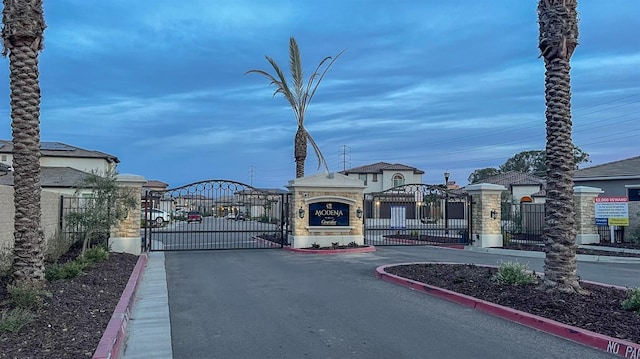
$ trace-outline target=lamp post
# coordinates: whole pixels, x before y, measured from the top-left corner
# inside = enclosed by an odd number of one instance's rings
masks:
[[[448,171],[444,172],[445,184],[444,188],[445,192],[445,203],[444,210],[445,230],[445,234],[449,235],[448,224],[448,199],[449,195],[448,190],[448,183],[450,174]]]

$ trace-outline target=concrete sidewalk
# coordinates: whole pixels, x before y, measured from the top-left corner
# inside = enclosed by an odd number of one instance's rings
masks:
[[[126,330],[125,342],[118,357],[130,359],[141,358],[160,358],[164,359],[172,358],[171,330],[168,301],[168,296],[164,252],[151,252],[138,289],[129,323]]]

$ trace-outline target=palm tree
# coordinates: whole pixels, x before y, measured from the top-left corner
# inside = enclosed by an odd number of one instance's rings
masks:
[[[13,140],[14,194],[15,215],[14,234],[15,239],[13,269],[15,283],[19,285],[30,284],[39,286],[44,284],[44,235],[41,227],[40,182],[40,132],[39,127],[40,105],[40,94],[38,60],[38,53],[42,50],[43,34],[45,27],[42,0],[3,0],[3,21],[2,36],[4,41],[3,56],[9,56],[10,70],[10,98]]]
[[[275,77],[263,70],[250,70],[244,74],[255,73],[263,75],[269,79],[271,84],[276,85],[276,90],[273,95],[282,94],[289,103],[297,120],[297,129],[294,141],[294,156],[296,164],[296,178],[304,177],[305,170],[304,165],[307,155],[307,143],[311,144],[318,159],[318,170],[323,164],[328,172],[328,167],[326,161],[319,148],[304,126],[304,120],[307,109],[321,81],[331,66],[345,50],[342,51],[334,57],[325,57],[319,64],[314,72],[309,78],[305,87],[304,83],[302,65],[298,45],[295,39],[291,36],[289,48],[289,62],[293,88],[290,87],[284,74],[275,61],[270,56],[265,56],[267,60],[273,68],[277,77]],[[321,70],[325,64],[324,70]]]
[[[545,277],[544,285],[549,289],[567,292],[583,293],[577,276],[576,253],[576,229],[573,204],[573,172],[575,168],[573,151],[572,134],[570,69],[570,59],[578,43],[577,0],[539,0],[538,7],[539,31],[539,48],[545,64],[546,137],[547,190],[544,237],[546,254],[544,267]]]

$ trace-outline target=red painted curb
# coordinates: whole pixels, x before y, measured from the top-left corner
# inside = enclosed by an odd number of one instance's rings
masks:
[[[375,276],[380,279],[397,284],[466,306],[508,320],[560,337],[625,358],[640,358],[640,344],[629,342],[565,324],[539,316],[513,309],[441,288],[394,275],[386,272],[384,268],[401,265],[416,264],[419,263],[400,263],[398,264],[384,265],[376,268]],[[589,281],[584,281],[597,285],[627,289],[627,288]],[[461,264],[459,263],[440,263],[436,264]]]
[[[376,251],[375,246],[369,246],[367,247],[354,248],[336,249],[323,249],[325,250],[317,249],[308,249],[285,247],[284,249],[291,252],[307,254],[333,254],[356,253],[361,253],[372,252]]]
[[[148,259],[148,255],[143,252],[139,257],[120,299],[102,336],[96,350],[93,355],[92,359],[110,359],[117,358],[122,344],[133,304],[135,299],[135,294],[147,263]]]
[[[464,249],[465,245],[464,244],[448,243],[440,243],[420,241],[418,240],[407,239],[385,238],[385,242],[391,242],[404,244],[428,246],[439,247],[457,249]]]

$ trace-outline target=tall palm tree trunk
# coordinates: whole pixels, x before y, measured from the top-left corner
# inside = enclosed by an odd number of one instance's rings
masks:
[[[565,292],[583,292],[578,281],[576,261],[576,228],[573,201],[573,172],[575,168],[571,135],[572,131],[570,73],[570,59],[577,45],[578,32],[577,7],[577,0],[540,0],[538,6],[539,23],[540,27],[539,47],[545,62],[546,139],[547,193],[545,208],[545,229],[544,234],[546,258],[544,267],[545,277],[544,283],[547,288]]]
[[[294,145],[294,156],[296,164],[296,178],[304,177],[305,173],[305,162],[307,155],[307,135],[305,130],[303,126],[298,126],[295,136]]]
[[[10,70],[10,94],[13,137],[14,195],[15,214],[14,235],[14,259],[13,263],[14,281],[18,284],[28,284],[41,285],[45,282],[44,273],[44,237],[41,225],[40,143],[39,117],[40,113],[40,94],[38,60],[38,53],[42,48],[42,37],[45,26],[43,14],[42,0],[4,0],[2,33],[5,47],[3,54],[9,54]]]

